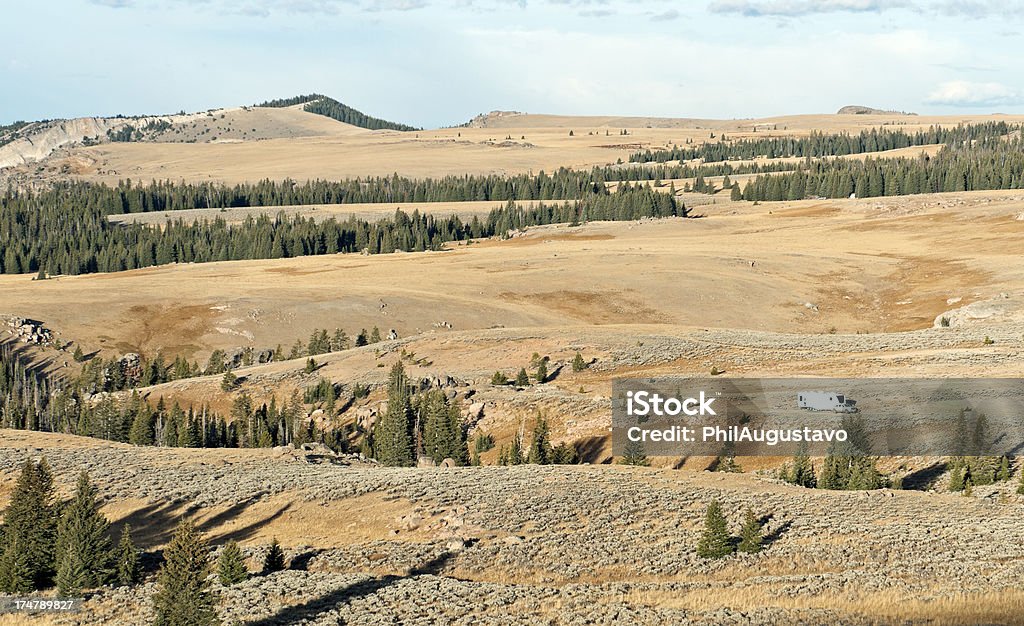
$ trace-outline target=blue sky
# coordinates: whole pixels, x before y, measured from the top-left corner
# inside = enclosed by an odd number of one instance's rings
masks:
[[[325,93],[370,114],[421,126],[452,125],[493,109],[549,113],[734,118],[828,112],[850,103],[926,113],[993,112],[1024,113],[1024,68],[1018,51],[1024,48],[1024,1],[956,0],[358,0],[49,0],[12,3],[4,9],[4,34],[0,42],[0,123],[24,119],[205,110],[312,92]]]

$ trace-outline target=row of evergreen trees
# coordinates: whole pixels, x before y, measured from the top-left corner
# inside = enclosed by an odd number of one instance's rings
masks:
[[[109,535],[109,523],[99,510],[97,492],[85,472],[80,474],[74,496],[68,501],[56,501],[53,489],[53,478],[46,459],[37,462],[26,460],[12,493],[9,506],[3,513],[3,522],[0,526],[0,593],[24,595],[56,585],[62,597],[77,597],[83,590],[113,583],[124,586],[135,585],[141,577],[138,551],[132,543],[130,526],[125,525],[117,548],[112,546]]]
[[[454,215],[444,218],[397,210],[392,217],[373,221],[355,218],[318,220],[280,213],[274,218],[264,215],[231,225],[221,219],[191,221],[169,220],[161,227],[110,223],[102,201],[109,188],[71,182],[41,193],[8,193],[0,198],[0,273],[38,273],[41,279],[49,275],[120,271],[164,264],[289,257],[364,251],[371,254],[438,249],[446,242],[505,235],[512,229],[555,223],[576,223],[594,220],[631,220],[647,217],[685,215],[685,210],[675,198],[642,185],[621,185],[615,194],[591,193],[577,200],[556,205],[542,203],[526,208],[511,202],[490,212],[482,221],[477,215],[467,222]]]
[[[909,133],[900,129],[869,129],[854,135],[847,133],[823,133],[815,130],[807,137],[790,136],[753,138],[729,141],[708,142],[692,146],[676,146],[667,150],[648,150],[631,155],[630,162],[660,162],[699,159],[709,162],[737,159],[799,157],[814,158],[858,154],[934,144],[965,145],[980,139],[991,139],[1005,136],[1020,127],[1002,122],[986,122],[981,124],[959,125],[953,127],[931,126],[928,130]]]
[[[842,198],[855,194],[859,197],[893,196],[910,194],[1024,188],[1024,141],[1019,138],[978,142],[968,147],[946,147],[933,157],[864,159],[835,159],[811,162],[794,172],[758,176],[748,181],[742,192],[743,200],[766,201],[795,200],[811,197]]]
[[[328,117],[352,125],[373,130],[386,129],[402,131],[412,131],[420,129],[414,127],[377,118],[367,115],[336,100],[323,95],[315,94],[301,95],[289,98],[271,100],[255,105],[261,107],[286,107],[305,103],[303,110]]]

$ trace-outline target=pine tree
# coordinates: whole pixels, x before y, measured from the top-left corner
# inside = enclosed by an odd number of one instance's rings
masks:
[[[457,406],[450,404],[441,390],[433,390],[423,395],[420,404],[421,422],[424,426],[423,431],[424,452],[438,465],[446,459],[452,459],[458,465],[466,465],[468,461],[465,432]]]
[[[532,435],[532,439],[527,459],[529,463],[543,465],[551,464],[553,455],[553,450],[550,442],[549,429],[546,418],[543,413],[538,412]]]
[[[131,526],[125,523],[117,549],[115,560],[116,572],[116,581],[119,586],[132,586],[138,583],[141,579],[140,555],[131,538]]]
[[[521,465],[524,461],[523,457],[522,440],[521,436],[518,433],[514,438],[507,454],[507,465]]]
[[[574,372],[580,372],[587,368],[587,364],[584,360],[580,352],[577,351],[573,359],[572,364],[572,368]]]
[[[1011,475],[1008,457],[1002,456],[1000,460],[1000,464],[999,469],[996,476],[996,479],[1001,482],[1010,480]]]
[[[13,595],[26,595],[32,592],[35,588],[32,572],[27,553],[20,549],[20,545],[17,536],[5,542],[5,546],[0,551],[0,592]]]
[[[221,583],[225,586],[230,586],[242,582],[248,578],[249,574],[244,557],[237,542],[235,541],[229,541],[224,547],[218,559],[218,576]]]
[[[39,589],[48,586],[54,572],[53,544],[56,537],[56,515],[52,501],[52,476],[45,458],[36,463],[28,459],[23,466],[10,498],[10,503],[3,516],[1,552],[6,558],[2,561],[7,564],[7,571],[0,572],[0,592],[17,593],[22,586],[22,580],[27,577],[34,588]],[[18,554],[8,555],[13,550]]]
[[[224,373],[221,382],[221,389],[225,392],[231,392],[237,387],[238,378],[230,369]]]
[[[76,347],[74,351],[73,356],[74,361],[80,363],[85,360],[85,356],[80,345],[76,345]]]
[[[516,387],[525,387],[530,385],[530,380],[525,368],[521,368],[516,377],[515,382]]]
[[[365,328],[362,328],[356,338],[355,343],[356,347],[366,346],[369,342],[368,338],[368,334]]]
[[[143,446],[153,445],[155,441],[154,421],[148,405],[142,403],[136,410],[129,433],[129,442],[134,445]]]
[[[965,476],[966,468],[962,458],[958,457],[951,460],[949,464],[950,469],[949,488],[950,491],[958,492],[963,490],[965,485]]]
[[[546,382],[548,377],[547,363],[547,359],[542,359],[538,365],[535,374],[535,379],[538,384],[542,384]]]
[[[164,561],[157,579],[157,590],[152,599],[156,616],[154,626],[208,626],[220,623],[215,610],[216,598],[210,590],[209,576],[208,546],[192,522],[184,520],[177,526],[173,539],[164,551]]]
[[[650,462],[645,452],[642,442],[636,441],[628,441],[623,449],[623,456],[620,463],[624,465],[643,466],[649,466]]]
[[[650,466],[650,461],[647,456],[642,442],[636,441],[628,441],[623,448],[623,455],[619,464],[637,466]]]
[[[379,462],[389,466],[413,466],[415,462],[413,446],[413,413],[411,408],[409,384],[402,364],[399,360],[392,368],[389,377],[387,409],[374,425],[373,438],[374,451]]]
[[[374,326],[371,332],[369,339],[369,343],[377,343],[381,341],[381,334],[379,328],[376,326]]]
[[[697,545],[697,555],[706,559],[717,559],[733,554],[734,548],[728,529],[726,520],[717,501],[712,501],[706,511],[703,531]]]
[[[738,546],[738,551],[752,554],[760,552],[763,548],[763,539],[762,526],[760,521],[749,507],[745,513],[744,522],[741,531],[740,538],[740,542]]]
[[[281,571],[285,569],[285,558],[283,550],[276,538],[274,538],[268,552],[265,557],[263,567],[263,572],[266,573]]]
[[[789,474],[788,481],[793,484],[808,488],[815,488],[817,485],[817,478],[813,467],[807,454],[807,448],[806,443],[802,443],[794,456],[792,469]]]
[[[500,371],[496,371],[492,376],[491,380],[491,384],[497,386],[503,386],[508,384],[508,379],[504,373]]]
[[[112,572],[111,561],[111,545],[108,537],[109,523],[100,512],[96,489],[91,484],[87,473],[83,471],[79,476],[76,493],[71,502],[65,507],[59,524],[56,545],[57,572],[56,580],[61,596],[68,597],[80,595],[82,590],[103,585],[108,581]]]

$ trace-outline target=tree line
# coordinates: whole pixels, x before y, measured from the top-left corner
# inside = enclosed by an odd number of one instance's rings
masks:
[[[411,131],[420,130],[418,128],[373,117],[352,108],[336,100],[323,95],[313,94],[296,96],[290,98],[270,100],[257,105],[259,107],[265,107],[278,108],[304,104],[303,110],[309,112],[325,116],[338,121],[360,127],[373,130],[385,129],[403,131]]]
[[[1003,122],[986,122],[981,124],[959,125],[952,127],[932,126],[926,130],[909,133],[903,130],[879,129],[865,130],[855,135],[847,133],[825,133],[814,131],[807,137],[792,136],[753,138],[729,141],[708,142],[692,146],[675,146],[666,150],[647,150],[632,154],[629,161],[637,163],[700,159],[709,162],[736,159],[799,157],[813,158],[857,154],[933,144],[962,145],[978,140],[1003,137],[1019,127]]]
[[[764,201],[795,200],[809,197],[844,198],[854,194],[858,197],[892,196],[928,193],[1005,189],[1019,189],[1024,187],[1024,141],[1018,137],[979,139],[966,146],[946,146],[934,157],[901,158],[835,159],[810,162],[793,172],[758,176],[748,181],[742,192],[743,200]]]
[[[317,220],[300,216],[250,217],[240,224],[229,224],[219,217],[193,221],[169,220],[161,227],[133,224],[116,225],[106,218],[116,207],[120,192],[98,184],[64,183],[42,193],[8,191],[0,200],[0,274],[37,273],[41,279],[48,275],[122,271],[161,264],[292,257],[350,252],[383,253],[438,249],[446,242],[505,235],[509,229],[555,223],[575,223],[592,220],[628,220],[685,214],[685,208],[673,197],[642,186],[621,185],[617,193],[595,192],[558,205],[542,203],[526,208],[512,202],[492,210],[483,220],[476,216],[466,222],[454,215],[444,218],[397,210],[392,217],[371,221],[357,218]]]

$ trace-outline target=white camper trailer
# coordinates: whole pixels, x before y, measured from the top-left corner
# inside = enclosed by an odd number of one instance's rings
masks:
[[[803,391],[798,393],[798,408],[813,411],[828,411],[842,413],[850,413],[857,412],[856,401],[845,397],[842,393],[831,392],[809,391]]]

